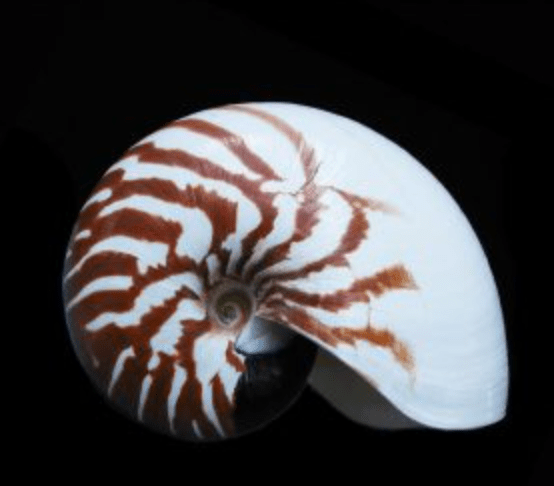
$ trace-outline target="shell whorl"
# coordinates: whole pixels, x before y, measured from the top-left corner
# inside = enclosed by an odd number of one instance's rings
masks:
[[[434,282],[442,269],[429,270],[423,242],[409,240],[420,226],[400,165],[387,167],[383,155],[393,144],[372,133],[374,152],[363,147],[368,134],[344,119],[315,109],[286,104],[261,103],[223,106],[176,120],[134,145],[105,173],[81,211],[70,239],[64,270],[63,287],[67,321],[77,355],[92,380],[118,409],[157,431],[189,440],[215,440],[241,435],[270,421],[296,397],[305,383],[315,357],[315,344],[328,350],[371,383],[408,415],[427,424],[448,428],[472,426],[454,417],[449,424],[448,411],[434,424],[431,415],[420,411],[418,400],[435,378],[426,381],[429,357],[418,349],[421,343],[408,327],[410,310],[415,328],[424,323],[439,294],[426,293],[426,287],[438,291]],[[353,162],[347,149],[334,149],[320,132],[329,129],[368,155],[366,160]],[[504,380],[501,345],[498,359],[482,371],[500,388]],[[498,419],[502,392],[488,410],[478,411],[476,423]],[[502,326],[496,326],[489,341],[502,342]],[[460,289],[446,286],[442,298],[447,300]],[[478,292],[496,290],[473,279]],[[268,372],[257,376],[250,372],[255,366]],[[468,249],[469,259],[478,260],[481,255]],[[456,269],[457,262],[447,261],[444,268]],[[430,177],[418,168],[415,175],[423,179]],[[432,332],[424,329],[422,341]]]

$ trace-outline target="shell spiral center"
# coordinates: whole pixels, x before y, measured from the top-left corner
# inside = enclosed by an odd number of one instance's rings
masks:
[[[248,323],[255,311],[256,305],[253,293],[247,286],[237,281],[229,280],[225,280],[213,288],[209,293],[207,300],[207,304],[208,312],[213,322],[224,328],[234,328],[241,327]]]

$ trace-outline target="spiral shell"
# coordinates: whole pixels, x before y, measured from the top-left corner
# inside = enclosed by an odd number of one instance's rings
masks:
[[[219,440],[244,434],[272,421],[291,404],[308,381],[330,403],[355,421],[364,422],[333,379],[328,361],[316,359],[317,348],[363,379],[410,419],[427,426],[451,429],[479,427],[502,419],[506,409],[508,370],[502,314],[492,274],[480,244],[460,209],[439,182],[415,159],[387,139],[351,120],[317,109],[286,103],[247,103],[211,109],[174,121],[134,145],[106,172],[83,207],[71,235],[63,274],[63,291],[68,327],[77,356],[92,381],[117,409],[153,430],[187,440]]]

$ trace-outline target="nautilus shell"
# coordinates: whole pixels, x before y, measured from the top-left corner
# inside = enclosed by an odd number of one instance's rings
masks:
[[[346,416],[362,424],[389,427],[370,411],[372,393],[409,422],[442,429],[472,429],[499,421],[505,414],[508,384],[507,356],[502,313],[495,283],[482,248],[465,216],[443,186],[413,157],[383,136],[349,119],[313,108],[288,103],[245,103],[210,109],[176,120],[135,144],[105,173],[81,211],[70,238],[63,274],[63,294],[68,328],[79,361],[108,402],[130,418],[157,432],[190,441],[220,440],[245,434],[273,421],[293,403],[307,383]]]

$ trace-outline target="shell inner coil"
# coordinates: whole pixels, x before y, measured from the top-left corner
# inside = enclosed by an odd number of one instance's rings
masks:
[[[241,326],[247,323],[253,315],[255,308],[254,300],[249,291],[238,282],[223,282],[212,291],[208,298],[208,307],[210,315],[215,322],[225,328],[233,328],[236,326]]]

